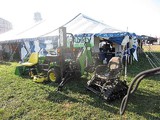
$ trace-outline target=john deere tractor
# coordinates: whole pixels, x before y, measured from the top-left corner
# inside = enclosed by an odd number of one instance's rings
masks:
[[[56,51],[51,50],[49,51],[50,55],[40,56],[40,52],[44,52],[42,48],[39,53],[31,53],[31,54],[27,62],[25,62],[20,65],[16,67],[16,72],[15,70],[16,75],[23,76],[27,76],[32,77],[35,82],[38,82],[51,81],[59,83],[59,90],[69,79],[77,77],[75,78],[77,78],[81,77],[84,73],[87,66],[89,66],[89,64],[92,64],[91,49],[90,44],[86,42],[83,48],[74,48],[73,41],[74,43],[74,36],[70,33],[66,33],[66,28],[62,27],[59,30],[59,46],[56,50]],[[67,44],[67,34],[71,39]]]

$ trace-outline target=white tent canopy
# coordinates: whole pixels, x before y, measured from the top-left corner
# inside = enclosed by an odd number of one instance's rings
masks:
[[[54,21],[49,21],[46,20],[36,23],[30,27],[24,30],[19,31],[13,30],[10,31],[0,35],[0,42],[9,41],[13,41],[22,39],[33,38],[43,37],[50,36],[58,35],[58,29],[60,26],[55,25]],[[67,28],[67,32],[70,33],[74,34],[89,33],[110,33],[121,32],[123,31],[114,28],[101,22],[95,20],[87,16],[80,13],[68,22],[65,24],[61,26],[63,26]]]
[[[63,25],[61,25],[67,28],[67,32],[70,33],[74,34],[89,33],[109,33],[124,32],[122,31],[110,26],[103,23],[95,20],[85,15],[80,13],[81,14],[79,14],[71,20],[70,21]],[[49,32],[43,35],[46,36],[50,36],[54,35],[58,33],[58,29],[56,29],[54,30]]]

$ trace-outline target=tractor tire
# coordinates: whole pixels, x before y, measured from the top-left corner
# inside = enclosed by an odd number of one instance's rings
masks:
[[[57,68],[52,68],[48,71],[47,76],[48,81],[55,82],[56,83],[60,83],[61,81],[60,70]]]

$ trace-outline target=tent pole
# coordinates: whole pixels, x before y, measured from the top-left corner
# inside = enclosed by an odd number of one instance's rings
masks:
[[[128,61],[127,58],[128,60],[128,55],[126,53],[125,65],[125,77],[124,75],[125,78],[123,79],[127,80],[127,65]]]

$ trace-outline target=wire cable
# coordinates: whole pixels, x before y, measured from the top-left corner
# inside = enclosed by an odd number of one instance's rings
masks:
[[[40,37],[42,37],[54,32],[59,29],[59,27],[55,29],[48,32],[44,34],[39,36]],[[80,12],[79,14],[69,21],[63,25],[61,27],[65,26],[69,23],[75,19],[80,15],[82,14]]]

